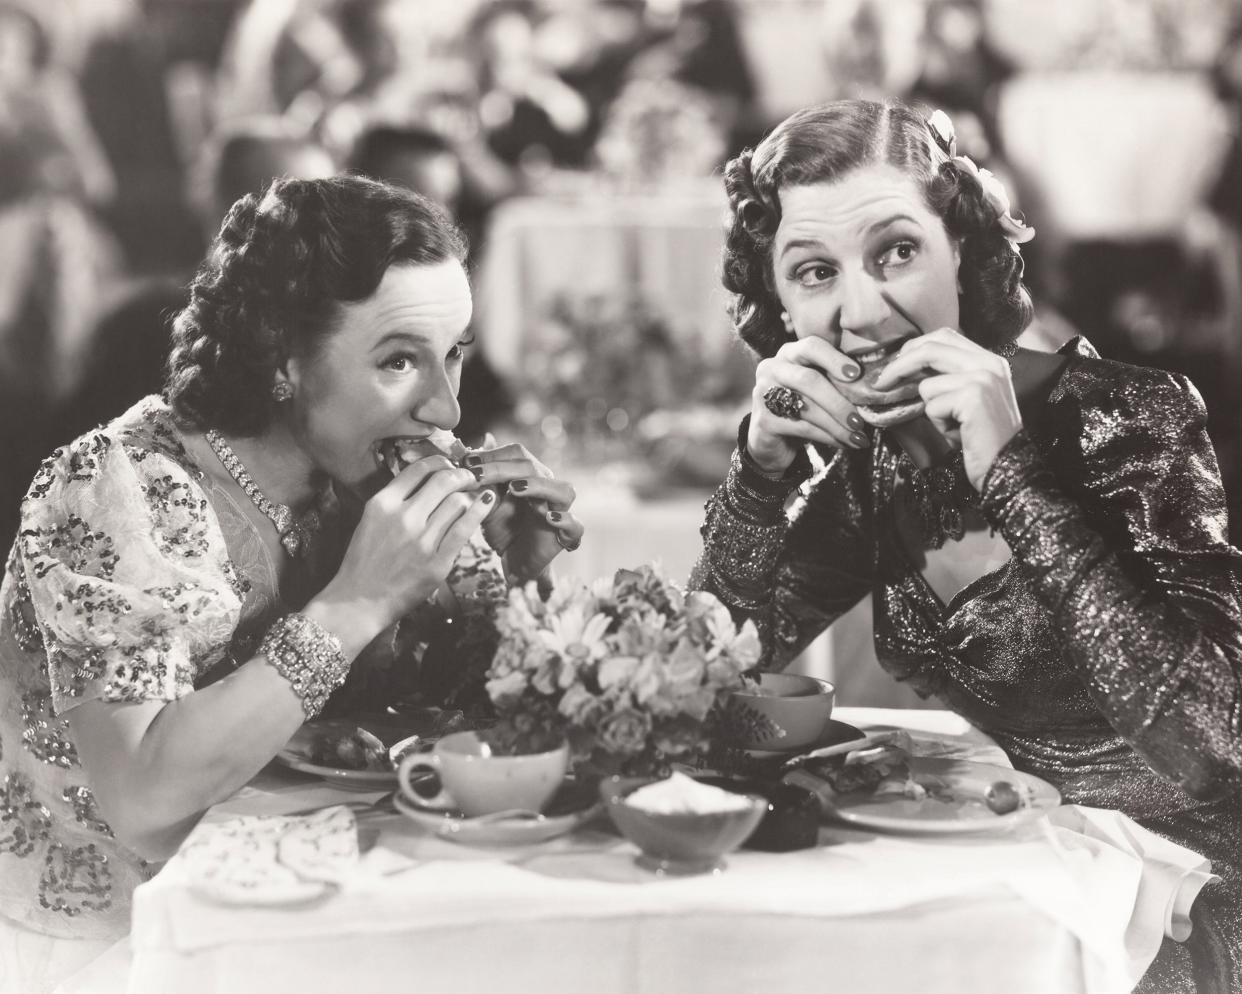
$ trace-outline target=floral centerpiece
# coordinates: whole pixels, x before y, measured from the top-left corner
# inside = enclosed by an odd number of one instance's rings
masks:
[[[558,585],[545,601],[533,584],[512,590],[497,619],[501,642],[488,675],[487,689],[500,719],[488,734],[494,748],[508,752],[542,751],[567,738],[576,768],[603,774],[640,774],[664,772],[673,762],[695,765],[711,748],[712,717],[731,691],[744,686],[744,675],[758,663],[760,647],[756,628],[748,621],[737,627],[725,606],[710,593],[684,593],[652,567],[645,566],[590,585]]]

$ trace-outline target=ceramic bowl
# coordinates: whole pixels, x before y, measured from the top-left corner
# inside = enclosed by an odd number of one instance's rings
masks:
[[[730,694],[728,708],[730,712],[730,744],[745,749],[787,751],[808,747],[819,741],[824,734],[831,717],[836,688],[830,683],[810,676],[782,673],[762,673],[760,680],[760,693],[736,692]]]
[[[601,781],[600,794],[606,810],[617,829],[641,850],[637,864],[660,874],[678,875],[720,871],[724,866],[723,856],[741,846],[758,826],[769,806],[768,799],[754,794],[744,794],[750,802],[747,807],[728,811],[701,813],[660,813],[648,811],[627,803],[627,797],[639,788],[656,781],[653,777],[614,777]]]

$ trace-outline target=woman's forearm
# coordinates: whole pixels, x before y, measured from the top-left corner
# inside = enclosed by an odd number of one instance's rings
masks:
[[[163,859],[172,853],[207,808],[236,792],[267,764],[308,717],[303,700],[289,679],[261,653],[224,678],[175,701],[131,704],[92,700],[68,712],[76,744],[103,815],[119,838],[146,859]],[[351,661],[366,643],[371,625],[348,620],[348,607],[315,601],[302,612],[327,629],[335,621],[347,659]]]

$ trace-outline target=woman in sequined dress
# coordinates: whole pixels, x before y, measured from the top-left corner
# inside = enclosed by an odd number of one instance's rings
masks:
[[[1242,557],[1227,541],[1224,496],[1199,394],[1181,377],[1103,360],[1080,338],[1053,354],[1015,347],[1031,316],[1018,246],[1034,232],[1014,217],[998,181],[956,154],[950,123],[941,113],[927,120],[904,106],[848,101],[797,112],[726,168],[731,214],[723,271],[740,336],[760,355],[752,401],[727,478],[708,502],[703,553],[690,585],[711,591],[761,628],[767,669],[782,668],[835,619],[868,594],[872,599],[877,657],[886,671],[924,696],[934,695],[1003,745],[1015,766],[1054,783],[1068,802],[1120,809],[1147,827],[1209,857],[1224,882],[1204,889],[1194,906],[1194,933],[1185,945],[1166,940],[1140,991],[1242,991],[1242,736]]]
[[[177,319],[165,397],[148,397],[116,420],[58,451],[41,467],[22,506],[22,532],[10,554],[0,596],[0,919],[43,934],[104,940],[128,931],[130,891],[172,853],[205,809],[244,785],[324,703],[351,714],[421,693],[423,701],[467,709],[484,700],[483,677],[496,643],[491,611],[513,582],[542,581],[555,555],[578,544],[583,528],[569,509],[575,494],[519,445],[489,446],[456,462],[432,450],[391,475],[380,470],[385,440],[445,438],[460,417],[457,394],[471,306],[463,242],[441,210],[417,195],[354,176],[319,180],[283,180],[233,205]]]

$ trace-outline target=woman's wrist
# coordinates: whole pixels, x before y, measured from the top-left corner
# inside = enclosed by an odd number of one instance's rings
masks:
[[[362,603],[333,595],[327,588],[307,604],[299,613],[310,619],[339,640],[346,659],[351,662],[391,623],[376,604]]]

